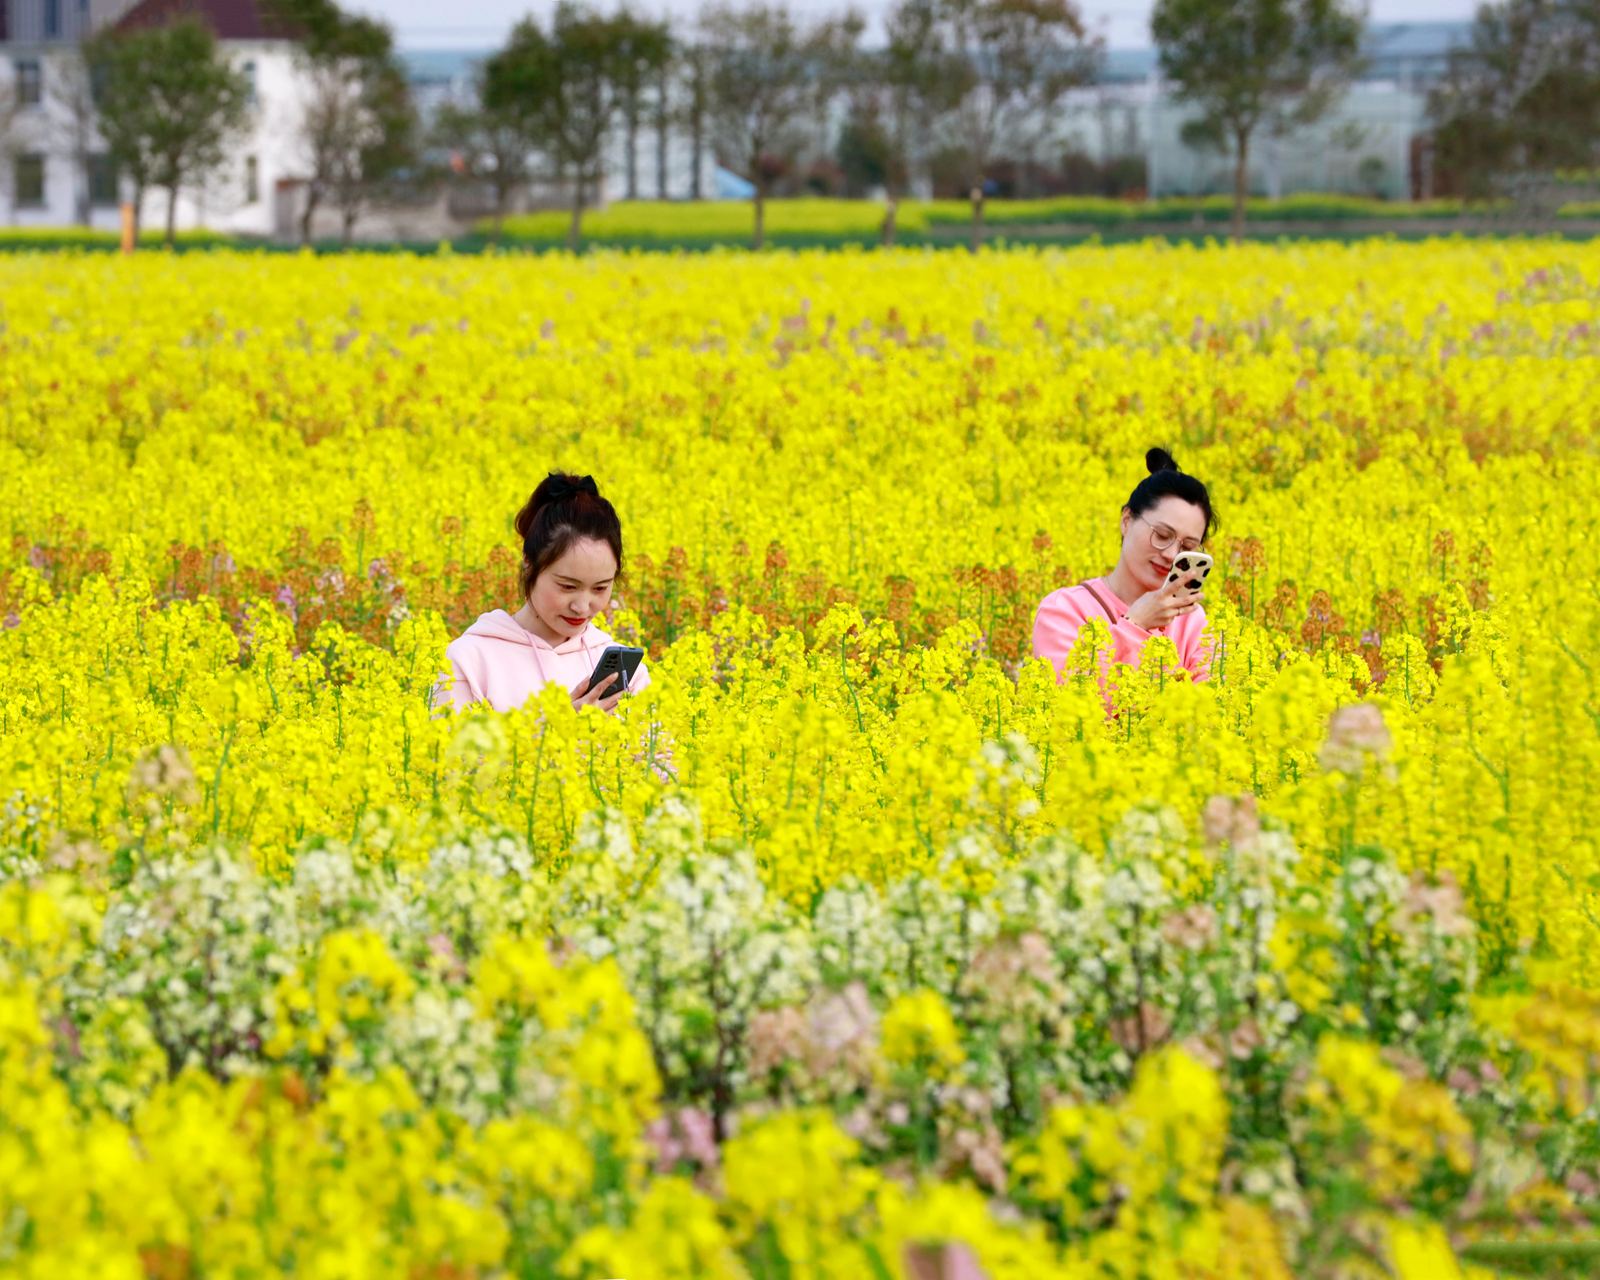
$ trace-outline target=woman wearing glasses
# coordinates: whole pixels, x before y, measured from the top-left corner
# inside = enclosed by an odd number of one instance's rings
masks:
[[[1181,472],[1168,452],[1155,447],[1145,457],[1150,474],[1135,487],[1121,514],[1121,555],[1111,575],[1055,591],[1043,600],[1036,615],[1033,636],[1034,655],[1052,662],[1059,675],[1086,619],[1098,616],[1108,624],[1114,644],[1113,661],[1137,666],[1145,643],[1152,635],[1165,635],[1175,643],[1182,667],[1198,682],[1208,679],[1208,661],[1201,640],[1206,621],[1200,594],[1184,591],[1182,581],[1166,581],[1174,558],[1180,551],[1200,549],[1214,520],[1208,491],[1202,481]]]

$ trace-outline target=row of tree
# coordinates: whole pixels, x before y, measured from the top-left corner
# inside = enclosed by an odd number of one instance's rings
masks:
[[[900,0],[887,11],[882,44],[867,48],[859,14],[806,22],[780,2],[712,3],[685,27],[561,0],[546,24],[527,17],[478,69],[472,101],[447,106],[423,129],[387,25],[342,11],[333,0],[267,0],[269,20],[298,42],[307,88],[300,128],[307,191],[300,232],[308,240],[318,208],[337,208],[347,241],[361,210],[417,176],[430,146],[453,157],[456,172],[492,191],[496,230],[518,191],[535,182],[559,182],[570,196],[572,243],[620,137],[626,195],[637,197],[640,133],[656,131],[657,191],[665,193],[668,132],[688,135],[695,198],[707,150],[754,185],[754,243],[763,242],[765,204],[775,184],[806,149],[826,153],[843,104],[838,150],[889,191],[892,208],[936,149],[957,154],[973,198],[975,243],[981,237],[985,180],[999,154],[1027,155],[1046,143],[1068,92],[1095,79],[1103,53],[1072,0]],[[1228,146],[1235,163],[1234,235],[1241,231],[1252,141],[1265,130],[1282,138],[1329,112],[1363,64],[1361,0],[1157,0],[1151,22],[1169,89],[1196,109],[1187,133]],[[1433,98],[1440,159],[1487,191],[1508,174],[1595,165],[1600,129],[1600,8],[1595,0],[1501,0],[1480,10],[1471,46],[1457,51]],[[249,114],[253,88],[198,21],[188,17],[164,26],[101,33],[85,45],[83,98],[112,159],[141,201],[147,189],[165,190],[170,237],[180,189],[202,188]]]
[[[495,191],[496,226],[533,164],[541,160],[568,178],[572,197],[571,241],[580,236],[581,214],[614,132],[623,132],[627,195],[635,196],[638,130],[653,124],[663,135],[656,154],[663,167],[668,124],[677,123],[691,138],[695,183],[704,144],[754,185],[754,244],[763,243],[765,202],[773,186],[818,129],[825,139],[837,103],[845,104],[839,151],[878,178],[893,199],[903,196],[936,147],[959,154],[972,195],[975,241],[981,238],[985,180],[998,153],[1034,155],[1051,135],[1068,92],[1095,80],[1103,53],[1072,0],[900,0],[885,15],[885,41],[877,48],[863,47],[864,21],[854,12],[806,25],[781,4],[710,5],[686,34],[622,11],[608,17],[573,0],[561,0],[548,27],[526,18],[482,68],[475,107],[451,109],[441,123],[474,172]],[[1165,75],[1215,130],[1226,132],[1237,154],[1235,234],[1242,223],[1250,139],[1264,123],[1301,126],[1328,111],[1359,66],[1363,15],[1352,0],[1158,0],[1153,24]]]

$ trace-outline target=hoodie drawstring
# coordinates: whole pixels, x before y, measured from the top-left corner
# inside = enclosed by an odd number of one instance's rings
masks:
[[[540,653],[540,646],[536,639],[530,636],[530,644],[539,674],[541,688],[551,681],[545,669]],[[586,660],[590,651],[590,647],[587,638],[593,629],[591,625],[585,628],[581,642],[581,648]]]

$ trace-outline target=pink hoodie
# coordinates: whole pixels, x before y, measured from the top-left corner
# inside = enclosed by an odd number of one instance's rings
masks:
[[[528,632],[505,610],[482,614],[466,632],[450,644],[446,652],[453,668],[454,682],[447,698],[457,710],[484,701],[500,712],[517,708],[553,680],[571,692],[589,677],[605,647],[618,642],[591,623],[581,634],[554,646]],[[648,669],[642,661],[629,686],[634,693],[650,685]]]
[[[1209,645],[1201,643],[1206,620],[1202,606],[1176,618],[1165,627],[1151,632],[1122,618],[1129,606],[1115,595],[1104,578],[1051,592],[1040,604],[1034,624],[1033,647],[1034,655],[1052,662],[1059,676],[1086,618],[1097,617],[1109,624],[1115,650],[1110,660],[1138,667],[1144,645],[1154,635],[1166,635],[1176,645],[1181,665],[1197,683],[1209,680]],[[1095,599],[1095,591],[1111,612]]]

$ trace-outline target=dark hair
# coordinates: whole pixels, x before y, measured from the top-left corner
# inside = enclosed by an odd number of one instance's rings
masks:
[[[514,526],[523,541],[522,596],[527,599],[540,574],[579,540],[590,539],[606,542],[616,558],[618,577],[622,572],[623,552],[621,524],[613,505],[601,496],[592,477],[552,472],[539,484],[515,519]]]
[[[1182,472],[1170,454],[1160,447],[1147,450],[1145,461],[1150,474],[1135,487],[1125,506],[1132,516],[1139,517],[1157,505],[1163,497],[1175,496],[1199,508],[1205,514],[1205,537],[1209,535],[1215,520],[1208,489],[1200,480]]]

